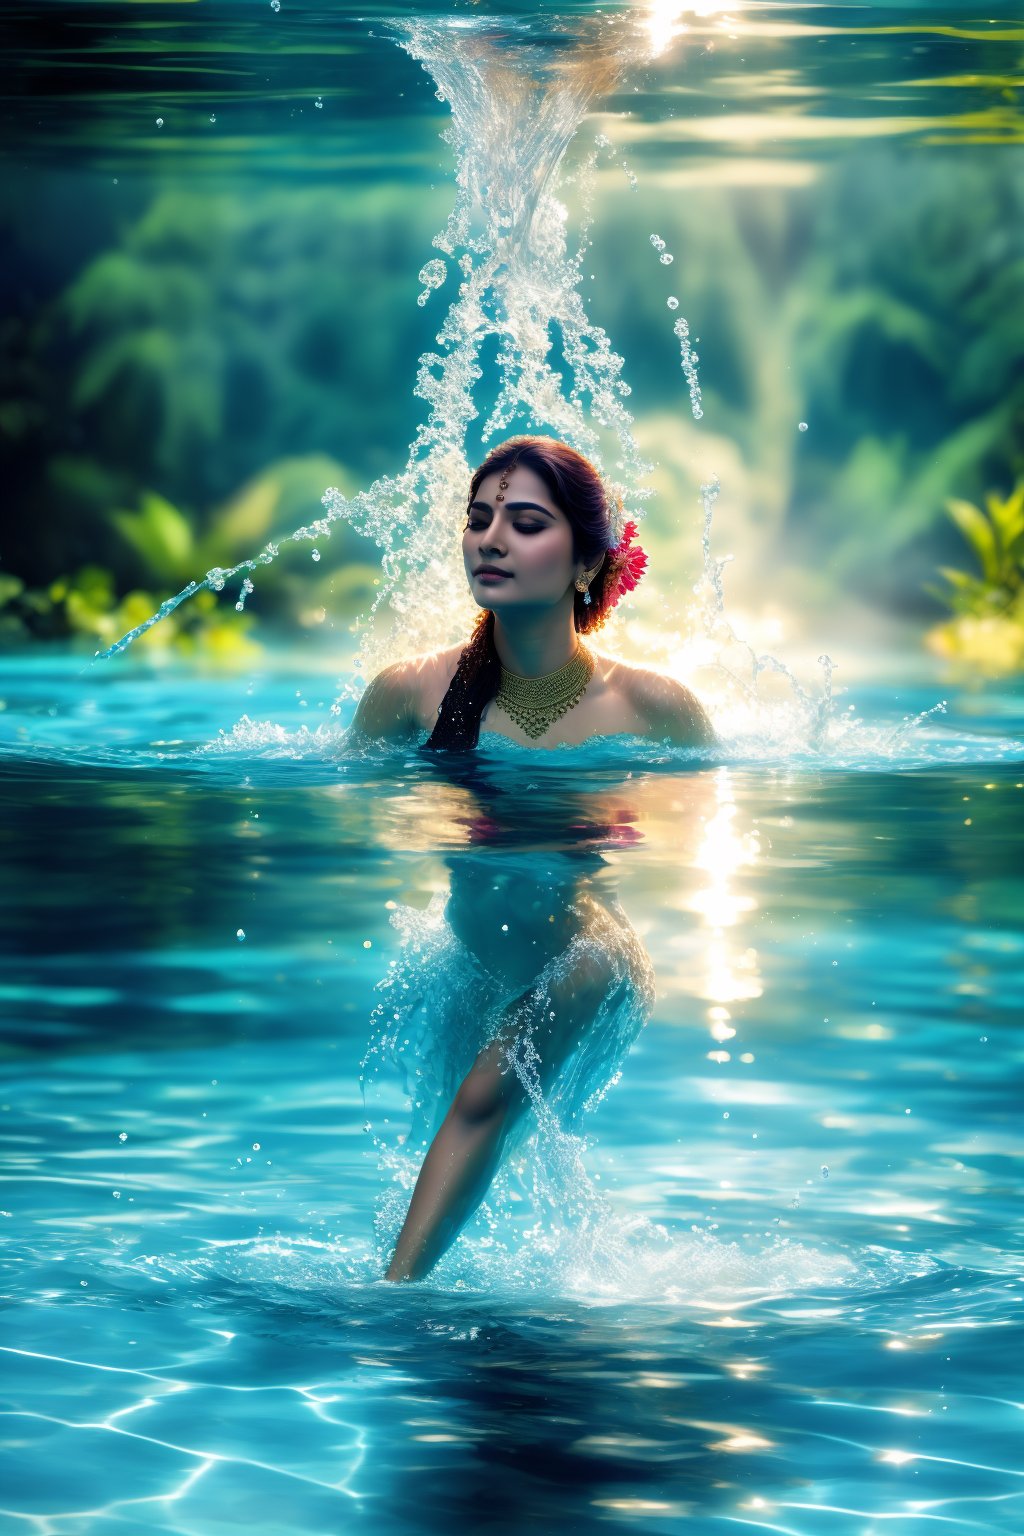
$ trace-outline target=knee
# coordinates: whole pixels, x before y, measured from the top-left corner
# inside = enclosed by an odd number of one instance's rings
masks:
[[[505,1118],[515,1107],[521,1097],[518,1080],[512,1069],[504,1074],[500,1071],[497,1060],[492,1052],[483,1052],[458,1088],[452,1107],[455,1114],[468,1123],[478,1124],[486,1121]]]

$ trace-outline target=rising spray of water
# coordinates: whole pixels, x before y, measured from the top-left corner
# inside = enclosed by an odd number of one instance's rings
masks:
[[[590,220],[586,190],[600,150],[612,146],[603,134],[582,164],[584,218],[574,251],[569,246],[567,209],[556,195],[562,161],[592,103],[667,46],[664,4],[574,19],[570,30],[554,22],[541,39],[523,22],[451,17],[396,21],[389,24],[398,44],[428,72],[453,118],[444,135],[455,153],[457,196],[445,228],[433,240],[439,254],[422,267],[420,305],[445,284],[458,285],[432,350],[420,357],[415,393],[428,408],[401,472],[348,499],[332,486],[322,498],[326,514],[229,569],[214,567],[96,657],[111,657],[204,586],[219,592],[233,577],[243,576],[235,607],[241,610],[253,586],[252,573],[274,561],[284,543],[326,539],[341,518],[381,549],[381,577],[374,601],[355,626],[360,638],[352,674],[331,709],[335,716],[377,670],[397,658],[440,648],[467,636],[476,612],[464,576],[459,541],[471,468],[465,442],[484,392],[494,399],[480,432],[482,442],[510,430],[547,431],[587,455],[606,477],[619,535],[627,518],[642,519],[648,471],[633,434],[622,358],[587,313],[579,285]],[[725,614],[721,561],[710,555],[710,525],[718,481],[700,487],[704,516],[703,569],[676,648],[666,642],[656,660],[684,674],[698,666],[721,682],[715,719],[765,742],[800,741],[815,750],[853,728],[853,721],[833,722],[832,663],[826,655],[823,693],[811,694],[776,657],[758,654],[736,634]],[[703,414],[689,327],[681,315],[674,325],[695,419]],[[765,671],[783,674],[791,687],[789,709],[761,699],[757,683]],[[650,240],[664,264],[674,259],[659,234]]]
[[[457,196],[452,213],[433,243],[440,253],[422,268],[420,304],[449,280],[459,287],[437,336],[437,350],[420,357],[415,393],[429,407],[401,472],[348,499],[331,487],[322,498],[327,514],[230,569],[214,567],[98,656],[113,656],[203,586],[220,591],[231,578],[245,572],[236,607],[242,608],[253,585],[251,573],[275,560],[285,542],[324,539],[341,518],[380,547],[382,576],[371,610],[357,624],[361,638],[354,671],[367,677],[398,654],[437,648],[467,634],[474,614],[459,555],[460,524],[471,474],[465,445],[485,368],[485,349],[493,349],[497,396],[480,434],[483,441],[510,429],[547,431],[573,445],[603,469],[605,447],[612,447],[616,476],[606,476],[620,534],[628,517],[640,518],[647,471],[632,434],[622,359],[587,314],[578,282],[586,245],[586,228],[574,253],[568,250],[567,212],[552,190],[563,158],[592,102],[651,52],[650,36],[637,12],[575,19],[571,35],[557,30],[538,40],[524,24],[449,17],[391,23],[397,42],[432,76],[438,98],[451,104],[452,122],[444,135],[456,154]],[[340,697],[361,687],[356,676]]]

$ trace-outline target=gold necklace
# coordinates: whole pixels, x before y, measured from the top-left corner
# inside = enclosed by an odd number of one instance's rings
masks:
[[[501,664],[501,681],[495,700],[526,734],[535,739],[542,735],[552,723],[577,704],[582,697],[594,672],[594,657],[580,641],[575,655],[559,669],[539,677],[527,677],[512,673]]]

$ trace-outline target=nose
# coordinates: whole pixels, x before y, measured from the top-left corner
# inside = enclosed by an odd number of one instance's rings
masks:
[[[504,542],[501,538],[500,532],[496,532],[493,523],[482,535],[479,548],[481,555],[485,556],[491,553],[499,554],[504,553]]]

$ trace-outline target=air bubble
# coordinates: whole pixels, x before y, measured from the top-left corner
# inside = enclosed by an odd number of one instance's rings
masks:
[[[665,251],[666,243],[659,235],[651,233],[650,238],[650,242],[656,251]]]
[[[211,124],[216,124],[216,115],[211,113],[209,120]]]
[[[674,258],[671,253],[666,252],[661,255],[659,259],[661,263],[666,266],[672,264]]]
[[[280,11],[281,7],[281,0],[270,0],[271,8],[275,13]]]
[[[314,104],[316,109],[322,110],[324,104],[322,98],[318,96],[315,100]]]
[[[670,310],[674,310],[678,308],[679,302],[678,298],[674,296],[671,296],[666,300],[667,306]]]
[[[315,562],[319,562],[321,557],[319,549],[314,548],[311,553],[311,559]]]
[[[236,931],[236,939],[240,942],[245,941],[246,937],[244,929],[240,928]]]
[[[127,1141],[128,1137],[128,1134],[122,1131],[118,1137],[119,1142],[123,1143]]]
[[[829,1176],[829,1169],[828,1165],[822,1164],[820,1171],[822,1179],[827,1179]]]
[[[808,429],[808,422],[800,422],[798,425],[798,430],[801,432],[806,432]]]
[[[155,125],[159,128],[162,128],[164,121],[162,117],[158,117],[155,121]]]

